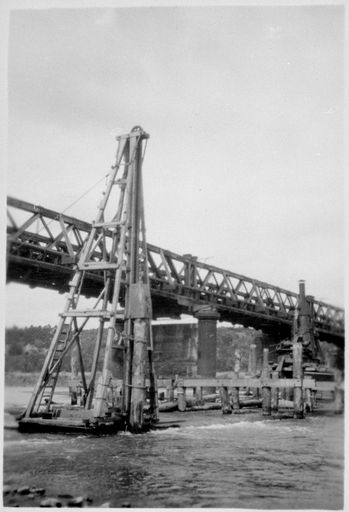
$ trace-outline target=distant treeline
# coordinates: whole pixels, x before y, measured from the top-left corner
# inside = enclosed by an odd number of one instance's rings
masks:
[[[22,328],[14,327],[6,329],[6,353],[5,368],[6,372],[23,372],[28,373],[39,372],[44,362],[45,356],[56,328],[49,325],[43,326],[33,326]],[[261,333],[252,329],[221,327],[218,328],[217,345],[217,371],[232,371],[234,363],[234,353],[235,349],[239,348],[242,356],[242,366],[247,365],[249,345],[261,338]],[[81,341],[83,348],[83,356],[85,367],[88,368],[91,366],[96,336],[96,329],[84,330],[81,336]],[[69,356],[64,361],[62,368],[63,371],[70,371],[70,365]]]
[[[5,354],[5,372],[24,372],[28,373],[40,371],[43,365],[46,354],[55,331],[55,327],[48,325],[43,326],[33,326],[21,328],[16,327],[6,328],[5,341],[6,345]],[[90,329],[83,332],[81,339],[83,346],[84,359],[87,369],[92,362],[93,352],[96,336],[96,329]],[[62,368],[63,371],[70,371],[70,364],[69,357],[65,357]]]
[[[15,372],[31,373],[40,371],[53,335],[56,328],[49,325],[43,326],[33,326],[22,328],[14,327],[6,329],[6,350],[5,367],[6,373]],[[241,359],[241,371],[247,370],[249,347],[252,342],[257,344],[257,353],[261,354],[261,344],[263,336],[262,332],[241,327],[219,327],[217,333],[217,372],[232,371],[234,367],[234,354],[236,349],[240,349]],[[84,330],[81,336],[84,364],[86,369],[91,367],[96,336],[96,329]],[[324,342],[322,346],[325,358],[328,363],[342,366],[335,349],[332,345]],[[68,356],[63,362],[62,371],[70,371],[70,361]],[[276,355],[271,347],[270,354],[272,358]],[[100,361],[103,360],[103,347]],[[159,367],[159,375],[163,369]]]

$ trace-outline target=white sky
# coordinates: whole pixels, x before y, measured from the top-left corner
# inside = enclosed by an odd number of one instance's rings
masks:
[[[109,171],[116,149],[115,136],[139,124],[150,134],[144,165],[146,219],[148,241],[179,253],[190,253],[209,263],[295,291],[299,279],[306,279],[307,293],[341,307],[344,303],[344,180],[343,175],[344,7],[326,6],[259,6],[60,9],[12,11],[10,20],[8,92],[9,119],[7,193],[18,198],[61,211]],[[57,293],[11,284],[6,289],[6,325],[54,324],[63,306],[63,297]],[[97,188],[66,213],[90,221],[94,218],[101,188]]]

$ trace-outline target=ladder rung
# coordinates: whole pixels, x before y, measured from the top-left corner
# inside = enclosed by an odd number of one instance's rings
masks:
[[[74,311],[69,311],[62,314],[66,317],[95,317],[110,318],[111,314],[109,311],[103,310],[82,310],[78,311],[76,310],[72,310]]]

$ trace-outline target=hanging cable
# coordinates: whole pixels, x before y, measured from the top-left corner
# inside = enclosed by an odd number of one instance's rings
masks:
[[[76,204],[91,191],[103,180],[107,178],[109,176],[110,172],[109,172],[101,178],[93,185],[88,189],[80,196],[74,201],[69,205],[62,211],[59,213],[61,214],[65,213],[67,210]],[[51,221],[52,222],[53,218]]]

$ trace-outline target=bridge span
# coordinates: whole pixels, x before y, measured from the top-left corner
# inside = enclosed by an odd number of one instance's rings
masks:
[[[270,335],[285,338],[290,336],[294,312],[298,295],[279,287],[201,262],[189,254],[181,255],[148,243],[147,247],[154,317],[166,316],[177,317],[183,313],[202,315],[205,308],[209,317],[211,313],[221,320],[259,329]],[[8,196],[7,203],[7,280],[26,284],[32,287],[40,287],[54,289],[61,293],[67,292],[74,265],[93,224]],[[332,342],[339,346],[344,346],[344,310],[312,298],[315,324],[320,340]],[[89,298],[98,296],[103,279],[103,274],[99,275],[95,273],[86,276],[82,293]],[[94,249],[94,259],[97,263],[102,257],[104,244],[100,242]],[[111,231],[106,231],[106,246],[111,235]]]

